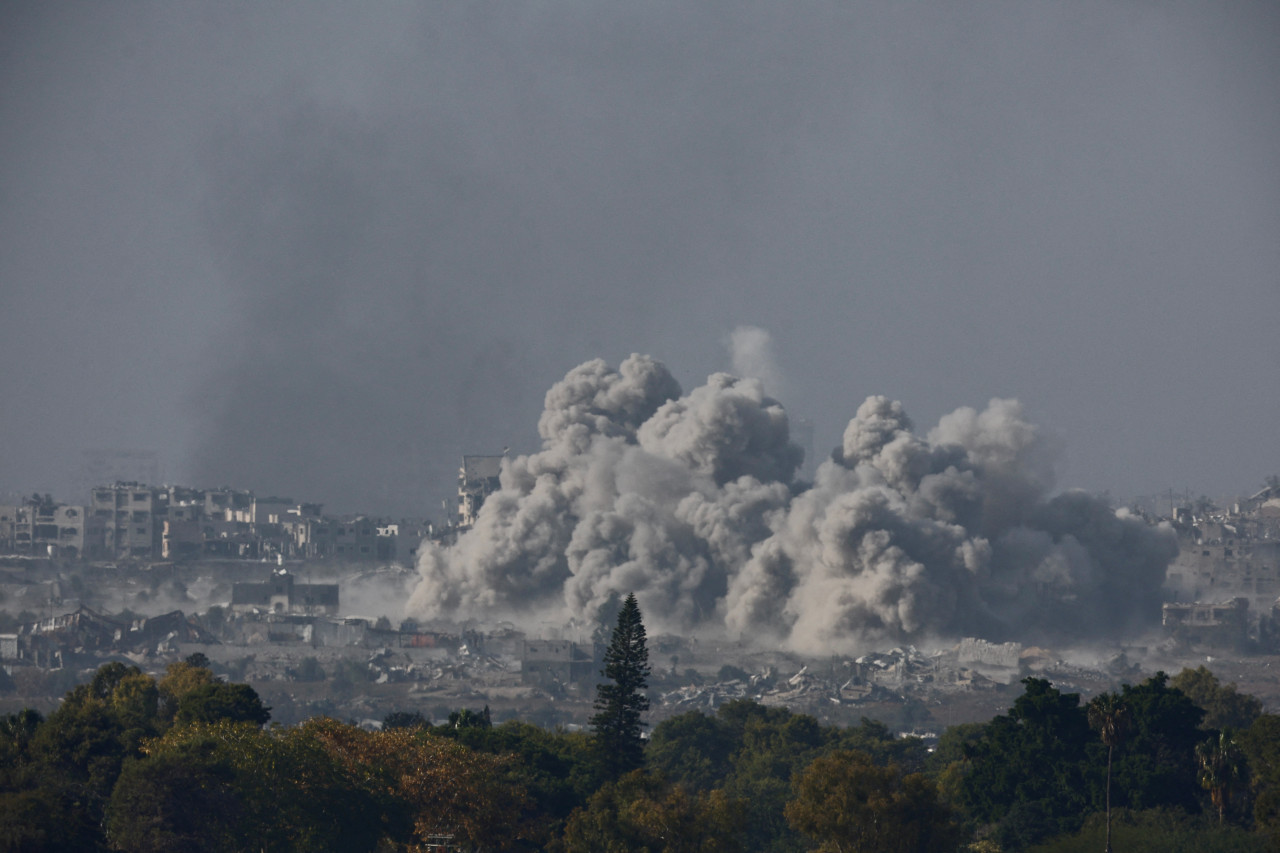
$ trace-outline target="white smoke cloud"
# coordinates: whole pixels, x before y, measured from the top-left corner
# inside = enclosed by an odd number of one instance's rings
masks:
[[[984,410],[958,409],[921,437],[897,401],[872,396],[858,406],[832,459],[822,464],[811,487],[795,481],[802,453],[790,439],[787,414],[759,379],[717,374],[686,394],[662,364],[635,354],[615,369],[598,360],[577,367],[548,391],[539,427],[544,449],[504,462],[500,490],[485,501],[475,526],[449,547],[423,546],[409,612],[416,616],[591,621],[627,592],[636,592],[653,631],[718,632],[808,653],[852,651],[886,640],[917,641],[972,633],[992,640],[1114,632],[1158,616],[1160,581],[1176,547],[1168,530],[1153,528],[1081,492],[1052,495],[1055,447],[1012,400],[992,400]]]
[[[775,354],[771,334],[766,330],[757,326],[743,325],[735,328],[730,334],[727,341],[734,373],[741,377],[758,379],[771,394],[778,394],[782,392],[783,377]]]

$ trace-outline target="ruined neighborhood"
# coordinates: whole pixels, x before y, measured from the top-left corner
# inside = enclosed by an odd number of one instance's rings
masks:
[[[378,726],[386,714],[413,709],[439,720],[459,708],[489,708],[497,719],[517,718],[552,726],[584,726],[600,674],[603,636],[598,625],[547,624],[538,630],[476,620],[421,620],[405,616],[402,605],[416,581],[413,556],[423,540],[449,543],[474,524],[484,499],[498,489],[502,456],[468,457],[460,468],[456,511],[444,522],[324,516],[320,507],[241,491],[120,483],[94,488],[86,505],[55,504],[38,495],[21,504],[0,507],[1,709],[51,706],[67,686],[107,660],[128,661],[152,673],[198,650],[218,672],[253,685],[285,724],[328,713]],[[811,714],[824,722],[852,723],[864,717],[885,720],[901,731],[928,734],[960,721],[984,719],[1004,707],[1020,679],[1033,674],[1089,695],[1150,670],[1210,659],[1266,702],[1280,704],[1280,686],[1270,667],[1280,676],[1280,491],[1274,484],[1227,508],[1183,506],[1148,523],[1172,525],[1180,545],[1163,584],[1162,632],[1123,646],[1099,644],[1056,649],[969,637],[921,648],[911,645],[816,658],[735,641],[662,634],[650,638],[655,664],[651,687],[654,720],[743,698]]]

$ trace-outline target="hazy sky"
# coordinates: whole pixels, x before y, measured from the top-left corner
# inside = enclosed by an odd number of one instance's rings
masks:
[[[1249,492],[1280,465],[1280,5],[1273,2],[701,2],[67,2],[9,0],[0,16],[0,494],[40,489],[83,501],[72,489],[86,449],[155,449],[169,481],[246,487],[348,510],[437,515],[462,454],[532,450],[544,391],[579,361],[645,352],[668,364],[688,390],[732,363],[726,341],[740,324],[768,329],[783,379],[774,391],[792,413],[812,419],[823,455],[867,394],[899,398],[922,429],[953,408],[1013,396],[1065,446],[1058,484],[1129,495],[1172,487],[1217,495]]]

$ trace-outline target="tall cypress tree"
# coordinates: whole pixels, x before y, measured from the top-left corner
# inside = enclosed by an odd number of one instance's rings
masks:
[[[634,594],[629,594],[625,600],[604,657],[603,674],[606,681],[598,685],[594,706],[595,713],[590,722],[602,771],[607,779],[614,779],[644,764],[641,715],[650,708],[646,692],[650,673],[645,631],[640,610]]]

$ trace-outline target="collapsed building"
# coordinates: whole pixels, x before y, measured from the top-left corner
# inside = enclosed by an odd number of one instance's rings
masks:
[[[113,655],[152,655],[170,652],[177,643],[217,644],[218,639],[180,610],[153,616],[124,620],[103,615],[83,605],[76,610],[20,626],[16,633],[0,636],[0,657],[5,663],[50,668],[66,666],[75,661],[90,661]]]

